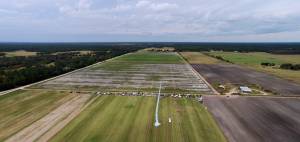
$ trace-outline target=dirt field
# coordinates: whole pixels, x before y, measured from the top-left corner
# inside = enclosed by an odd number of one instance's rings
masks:
[[[251,52],[247,53],[233,52],[208,52],[206,53],[215,56],[219,56],[226,60],[238,65],[245,66],[254,70],[274,75],[284,79],[290,80],[300,84],[300,72],[298,71],[281,69],[279,68],[281,64],[288,63],[296,64],[300,64],[300,55],[294,54],[296,55],[290,55],[286,54],[282,55],[278,54],[273,54],[262,52]],[[271,67],[261,66],[261,62],[262,64],[264,62],[273,63],[276,65]]]
[[[207,105],[209,110],[214,116],[216,120],[230,142],[299,142],[300,138],[300,99],[292,98],[278,98],[256,97],[232,97],[228,98],[220,96],[205,96],[205,105]]]
[[[268,74],[259,72],[249,69],[241,67],[237,65],[227,64],[193,64],[194,69],[198,71],[201,75],[205,77],[208,82],[212,84],[221,83],[223,84],[226,83],[246,85],[257,84],[265,89],[270,90],[273,92],[277,92],[281,95],[300,95],[300,85]]]

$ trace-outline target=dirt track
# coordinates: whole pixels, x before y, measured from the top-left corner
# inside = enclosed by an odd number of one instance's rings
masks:
[[[26,128],[25,128],[6,140],[8,142],[15,142],[19,141],[26,142],[30,142],[35,141],[39,139],[39,141],[45,141],[55,134],[56,134],[56,132],[60,130],[60,126],[64,126],[76,116],[81,110],[84,106],[84,105],[90,97],[90,95],[78,95],[69,101],[60,106],[39,120],[35,122]],[[55,131],[51,130],[55,128]],[[64,122],[65,123],[60,123],[60,122]]]
[[[194,69],[198,71],[208,82],[212,84],[217,83],[226,83],[247,85],[252,84],[257,84],[264,88],[265,89],[273,91],[271,92],[276,92],[282,95],[300,95],[300,85],[268,74],[259,72],[249,69],[241,67],[237,65],[225,64],[193,64]]]
[[[299,142],[300,138],[300,99],[290,98],[275,98],[253,97],[232,97],[228,98],[220,96],[205,96],[205,104],[213,115],[221,128],[230,142]]]

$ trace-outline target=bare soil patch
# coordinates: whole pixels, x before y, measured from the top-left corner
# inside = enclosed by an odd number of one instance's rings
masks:
[[[230,142],[267,142],[284,142],[282,141],[291,142],[298,142],[300,139],[300,99],[292,98],[249,97],[240,97],[236,96],[227,98],[222,96],[205,96],[204,102],[205,104],[213,115],[226,136]]]

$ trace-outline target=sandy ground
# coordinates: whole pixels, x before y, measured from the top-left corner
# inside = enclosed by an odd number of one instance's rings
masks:
[[[249,69],[241,67],[237,65],[226,64],[222,65],[210,64],[193,64],[192,66],[201,74],[202,74],[207,81],[212,84],[216,83],[220,83],[227,84],[225,83],[238,84],[246,85],[249,84],[257,84],[264,88],[265,89],[273,91],[271,92],[276,92],[282,95],[300,95],[300,85],[277,77],[275,76],[264,73],[259,72]]]
[[[231,142],[300,142],[300,99],[295,98],[255,97],[242,97],[236,96],[232,97],[214,96],[205,96],[204,102],[210,112],[211,112],[227,138]]]
[[[20,131],[5,141],[10,142],[30,142],[35,141],[39,139],[39,141],[46,141],[51,137],[54,135],[70,121],[76,116],[78,115],[85,105],[87,101],[92,96],[88,95],[78,95],[69,101],[60,106],[39,120],[35,122],[29,126]]]

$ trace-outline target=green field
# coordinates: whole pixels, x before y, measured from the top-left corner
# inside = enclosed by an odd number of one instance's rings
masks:
[[[280,55],[267,53],[259,52],[242,53],[236,52],[208,52],[208,54],[215,56],[221,56],[223,59],[228,60],[233,63],[249,67],[258,71],[260,71],[270,73],[279,77],[290,80],[300,83],[300,72],[298,71],[280,69],[279,66],[284,63],[300,64],[300,56],[298,55]],[[263,62],[275,63],[277,65],[274,67],[267,67],[261,66],[262,61]]]
[[[159,118],[162,125],[156,129],[154,125],[155,97],[133,97],[101,96],[87,108],[76,118],[54,137],[51,141],[56,142],[70,141],[74,142],[87,141],[93,141],[98,142],[103,141],[124,142],[128,141],[133,142],[161,141],[162,142],[180,142],[184,141],[207,142],[219,142],[226,141],[222,133],[217,126],[213,119],[204,107],[195,101],[184,99],[162,98],[160,106]],[[168,118],[172,117],[172,123],[168,123]]]
[[[123,70],[130,68],[132,65],[143,64],[181,64],[185,62],[175,53],[167,53],[157,52],[141,51],[137,51],[139,52],[131,53],[127,54],[113,59],[108,62],[105,62],[103,63],[93,67],[93,69],[97,70],[98,69],[102,69],[114,71]]]
[[[265,62],[276,63],[274,64],[279,65],[285,63],[300,64],[300,56],[298,55],[283,55],[273,54],[261,52],[240,53],[238,52],[209,52],[210,55],[218,56],[222,56],[223,58],[238,64],[251,65],[260,65],[260,63]]]
[[[1,96],[0,97],[0,141],[2,141],[11,135],[19,131],[23,128],[31,124],[41,118],[60,105],[64,103],[68,99],[72,96],[65,92],[51,91],[44,91],[40,90],[36,91],[22,91],[16,91],[12,93]]]

